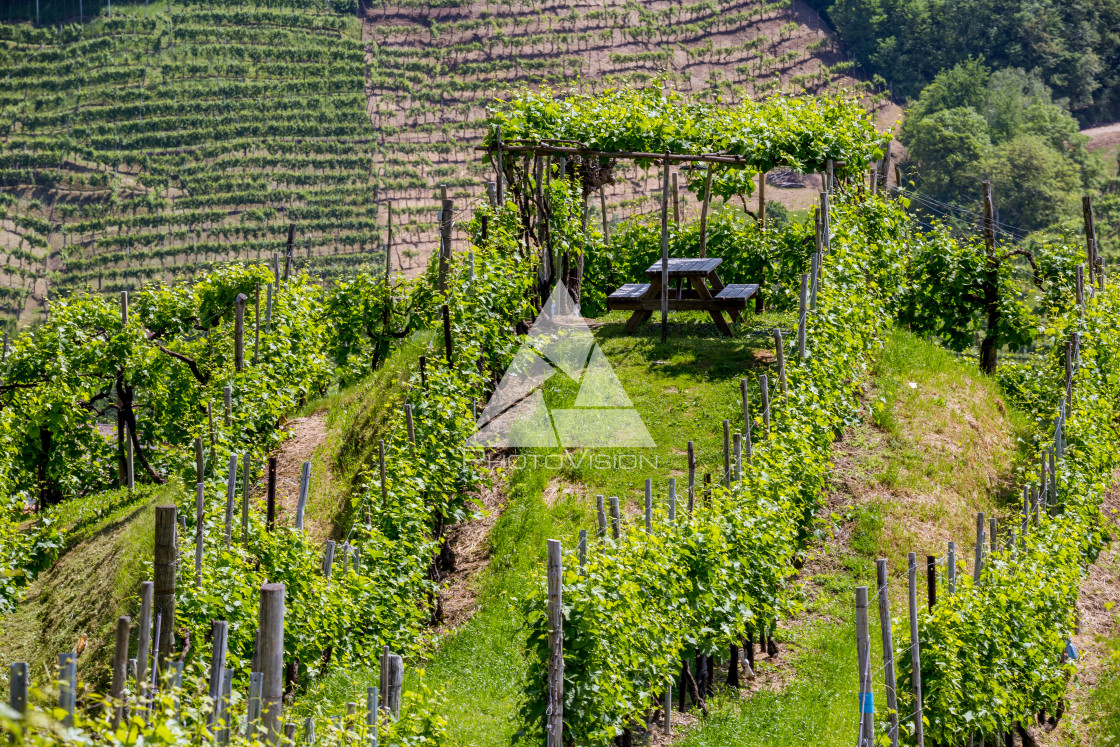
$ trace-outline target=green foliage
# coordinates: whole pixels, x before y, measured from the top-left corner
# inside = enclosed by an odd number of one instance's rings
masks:
[[[1078,214],[1075,195],[1080,189],[1100,187],[1104,169],[1099,157],[1086,151],[1086,140],[1064,102],[1054,102],[1049,88],[1036,75],[1013,67],[991,73],[979,60],[969,60],[937,75],[924,89],[902,125],[899,136],[908,149],[908,163],[919,190],[939,200],[965,205],[975,204],[979,198],[978,181],[989,178],[995,185],[1001,220],[1028,231],[1046,227]]]
[[[988,313],[985,290],[989,281],[997,292],[995,304],[999,312],[998,327],[994,332],[997,346],[1021,347],[1031,342],[1038,322],[1027,304],[1014,276],[1014,266],[1008,262],[999,263],[993,270],[982,239],[974,238],[956,239],[948,231],[938,229],[919,237],[914,242],[909,261],[908,275],[910,279],[899,309],[898,320],[917,333],[933,335],[951,350],[962,351],[973,346],[975,333],[987,334]]]
[[[675,522],[659,507],[650,534],[627,521],[621,540],[604,539],[589,546],[587,566],[581,569],[573,553],[564,562],[565,731],[576,744],[603,745],[639,723],[676,672],[682,659],[694,652],[715,653],[795,608],[788,583],[793,570],[789,563],[807,532],[829,469],[828,447],[838,430],[855,418],[858,385],[853,382],[888,322],[901,266],[902,210],[873,198],[864,203],[840,200],[836,206],[833,251],[826,261],[819,308],[808,324],[809,356],[788,366],[788,402],[775,390],[770,433],[764,433],[761,416],[753,417],[753,454],[742,480],[713,490],[710,500],[699,499],[690,515],[681,499]],[[529,671],[523,715],[533,734],[544,728],[549,625],[544,592],[540,591],[527,601]]]
[[[757,172],[783,165],[805,172],[822,171],[829,160],[845,163],[841,173],[860,174],[868,163],[882,156],[881,139],[867,113],[853,100],[822,97],[775,97],[760,103],[748,99],[731,107],[699,103],[673,90],[652,87],[639,89],[626,87],[596,95],[577,93],[558,98],[552,89],[522,92],[508,102],[499,102],[491,108],[485,144],[495,144],[499,125],[503,140],[565,139],[579,142],[594,150],[692,154],[726,153],[743,157],[747,168],[715,166],[711,194],[725,198],[751,193],[750,180]],[[700,189],[694,180],[689,188]]]
[[[1092,120],[1111,121],[1120,111],[1116,90],[1120,82],[1114,73],[1120,54],[1120,43],[1108,30],[1120,25],[1120,6],[1113,0],[1094,0],[1026,2],[1022,0],[1007,3],[982,0],[835,0],[827,10],[845,47],[871,73],[883,76],[900,96],[913,98],[942,71],[981,57],[996,69],[1013,68],[1037,71],[1044,83]]]
[[[724,283],[759,283],[766,306],[779,310],[797,307],[800,289],[800,274],[808,271],[811,255],[814,250],[814,230],[811,220],[781,227],[774,223],[761,230],[756,222],[731,210],[722,210],[710,216],[707,227],[706,256],[723,259],[717,272]],[[591,255],[585,268],[583,312],[590,316],[597,316],[606,312],[605,298],[607,294],[626,282],[646,282],[645,270],[661,258],[660,222],[655,218],[641,218],[620,224],[612,233],[610,245]],[[670,226],[669,257],[699,257],[700,231],[698,222]]]
[[[1028,231],[1047,227],[1077,213],[1080,207],[1078,196],[1081,185],[1076,169],[1071,169],[1069,161],[1050,147],[1039,135],[1021,135],[993,148],[980,162],[978,168],[979,175],[997,185],[1006,185],[1006,189],[1001,189],[999,199],[1000,219]]]
[[[909,150],[909,160],[917,171],[919,189],[938,199],[972,203],[977,190],[974,169],[977,162],[989,153],[990,142],[985,121],[981,115],[971,108],[959,107],[940,111],[908,123],[905,142]]]
[[[1101,511],[1101,499],[1120,460],[1118,417],[1120,413],[1120,375],[1117,370],[1117,352],[1120,348],[1120,294],[1114,285],[1092,299],[1084,316],[1074,311],[1055,319],[1047,331],[1052,347],[1033,372],[1017,371],[1019,401],[1024,391],[1047,392],[1046,402],[1032,401],[1049,411],[1049,418],[1039,423],[1038,439],[1042,448],[1053,444],[1054,418],[1066,395],[1060,382],[1064,361],[1060,343],[1076,330],[1081,336],[1080,357],[1074,379],[1072,405],[1066,420],[1066,453],[1056,462],[1056,500],[1024,534],[1020,529],[1016,545],[987,553],[978,585],[959,571],[957,591],[919,618],[926,738],[942,743],[958,743],[972,736],[990,741],[1018,723],[1028,725],[1038,712],[1054,713],[1062,702],[1072,667],[1063,654],[1076,623],[1077,592],[1087,565],[1094,561],[1108,537]],[[900,711],[906,713],[912,706],[906,689],[900,687]],[[909,661],[904,659],[898,681],[909,681]]]

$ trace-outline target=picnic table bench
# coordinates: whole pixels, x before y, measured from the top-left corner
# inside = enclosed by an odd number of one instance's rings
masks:
[[[722,261],[718,258],[670,259],[668,263],[669,286],[668,291],[668,309],[679,311],[707,311],[722,334],[732,336],[731,330],[723,314],[725,310],[735,322],[740,318],[739,313],[758,292],[759,284],[739,284],[723,285],[715,271]],[[658,261],[644,272],[652,282],[625,284],[608,296],[608,308],[612,310],[629,310],[634,312],[625,325],[626,332],[632,332],[661,308],[662,264]],[[677,281],[677,288],[672,288],[673,280]]]

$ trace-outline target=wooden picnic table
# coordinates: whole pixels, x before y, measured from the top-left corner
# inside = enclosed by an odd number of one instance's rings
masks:
[[[739,312],[745,308],[748,300],[757,295],[759,284],[740,284],[724,285],[715,272],[722,260],[718,258],[668,259],[668,306],[670,310],[695,310],[708,312],[721,333],[729,337],[733,334],[722,312],[727,311],[735,322],[740,319]],[[625,284],[608,297],[608,309],[634,311],[625,326],[626,332],[633,332],[655,312],[661,310],[662,264],[659,260],[644,272],[652,282]],[[673,280],[678,281],[673,289]]]

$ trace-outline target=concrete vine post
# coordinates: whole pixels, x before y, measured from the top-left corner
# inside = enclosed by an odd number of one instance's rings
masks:
[[[914,747],[924,747],[924,734],[919,637],[918,627],[917,584],[917,569],[916,554],[912,552],[908,554],[908,589],[909,595],[910,645],[912,680],[912,684],[914,700]]]
[[[973,575],[974,584],[979,584],[983,563],[985,544],[985,516],[983,512],[978,512],[976,520],[976,530],[975,553]]]
[[[855,588],[856,602],[857,654],[859,679],[860,726],[858,747],[873,747],[875,743],[874,732],[874,715],[873,694],[870,667],[870,648],[868,602],[868,587],[860,586]]]
[[[877,594],[883,651],[885,689],[890,727],[889,735],[892,747],[898,747],[898,710],[893,640],[888,589],[887,559],[877,559],[876,564]]]
[[[205,533],[205,484],[199,481],[196,485],[196,529],[195,566],[195,589],[201,588],[201,580]]]
[[[548,562],[547,566],[548,588],[549,647],[550,653],[548,669],[548,702],[546,732],[547,736],[547,747],[563,747],[564,685],[562,588],[562,549],[560,541],[549,539],[548,544]]]
[[[808,285],[809,279],[808,274],[802,272],[799,302],[799,314],[797,343],[798,355],[801,360],[807,358],[807,305]]]
[[[120,724],[126,710],[125,695],[127,676],[128,655],[131,620],[129,616],[122,616],[117,620],[115,646],[112,664],[112,677],[110,691],[110,697],[113,710],[112,724],[114,729]]]

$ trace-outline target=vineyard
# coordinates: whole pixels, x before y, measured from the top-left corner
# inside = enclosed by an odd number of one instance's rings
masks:
[[[45,313],[51,300],[81,289],[112,293],[154,281],[191,278],[231,259],[269,262],[278,253],[326,280],[373,263],[388,249],[394,267],[415,275],[438,240],[439,190],[459,201],[458,218],[466,217],[484,178],[473,150],[482,134],[487,104],[496,93],[525,85],[563,85],[582,76],[600,86],[662,79],[681,89],[733,101],[782,86],[808,90],[856,86],[815,19],[785,3],[743,2],[564,8],[454,5],[324,3],[308,1],[259,5],[198,2],[124,4],[86,24],[48,26],[8,25],[2,29],[2,163],[4,251],[3,315],[21,326]],[[651,210],[651,185],[642,169],[633,169],[609,186],[602,207],[615,219]],[[286,242],[290,223],[298,227],[291,246]]]
[[[941,223],[913,186],[892,182],[891,133],[878,129],[874,85],[855,82],[807,11],[783,2],[565,6],[274,0],[265,6],[179,1],[107,6],[88,23],[0,25],[5,314],[17,323],[0,356],[0,651],[8,696],[0,726],[13,745],[159,744],[624,747],[648,745],[1110,745],[1120,738],[1116,542],[1120,457],[1120,292],[1101,258],[1092,194],[1085,194],[1083,231],[1020,240],[998,222],[998,184],[977,184],[983,213]],[[767,174],[814,186],[798,210],[767,216]]]

